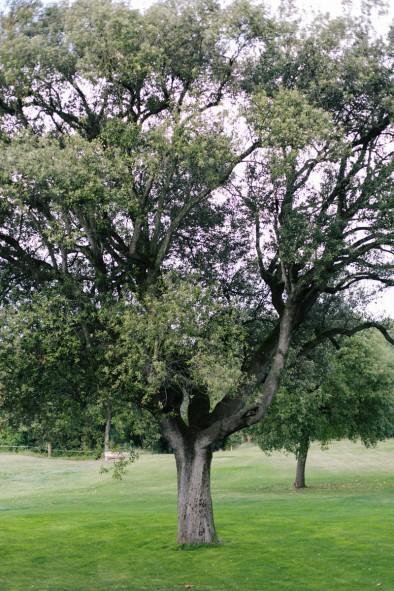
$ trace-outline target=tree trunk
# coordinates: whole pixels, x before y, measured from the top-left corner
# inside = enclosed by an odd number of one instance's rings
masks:
[[[297,459],[296,473],[296,477],[294,483],[295,489],[306,488],[305,477],[305,469],[308,451],[309,449],[309,440],[302,443],[296,455]]]
[[[185,443],[175,451],[177,471],[178,493],[178,544],[216,544],[218,540],[214,523],[213,510],[210,486],[210,474],[212,455],[212,450],[205,448],[199,448],[195,443]]]
[[[104,440],[104,457],[106,460],[105,456],[105,453],[110,451],[110,434],[111,430],[112,414],[112,409],[110,403],[107,408],[106,421],[105,425]]]
[[[47,442],[47,454],[48,458],[51,458],[52,456],[52,444],[51,442]]]

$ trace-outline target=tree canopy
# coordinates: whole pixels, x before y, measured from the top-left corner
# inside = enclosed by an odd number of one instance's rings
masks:
[[[310,444],[315,440],[325,447],[333,439],[347,438],[354,440],[360,438],[367,447],[394,435],[394,359],[389,345],[375,334],[367,332],[343,341],[338,351],[329,342],[316,348],[306,356],[297,356],[293,350],[280,388],[264,420],[253,428],[252,437],[264,451],[282,450],[295,454],[297,459],[296,488],[305,488],[305,464]]]

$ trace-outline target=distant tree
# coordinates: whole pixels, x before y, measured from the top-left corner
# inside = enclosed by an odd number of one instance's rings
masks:
[[[149,410],[175,452],[178,474],[178,539],[180,543],[212,543],[217,541],[210,489],[210,469],[213,447],[226,436],[262,420],[278,389],[290,344],[320,300],[369,281],[392,285],[393,210],[392,203],[392,82],[391,39],[377,39],[367,17],[330,19],[321,15],[308,24],[283,9],[279,19],[266,8],[241,0],[223,8],[216,0],[164,1],[141,13],[111,0],[78,0],[71,4],[45,5],[35,0],[14,1],[0,22],[0,125],[3,153],[0,165],[0,283],[4,300],[12,287],[23,298],[50,285],[82,309],[89,309],[93,327],[101,309],[119,317],[119,343],[123,358],[116,358],[108,380],[123,376],[136,406]],[[176,291],[165,279],[170,270],[182,279]],[[194,282],[199,286],[194,294],[184,287]],[[121,397],[118,383],[111,391]],[[104,403],[107,389],[99,387]],[[181,297],[191,309],[188,317]],[[216,301],[208,303],[210,289]]]
[[[130,394],[133,390],[128,383],[127,393],[118,374],[120,354],[113,345],[115,327],[119,316],[113,312],[111,319],[103,308],[95,315],[93,327],[93,315],[54,290],[47,290],[33,295],[29,300],[21,304],[9,304],[0,311],[0,415],[4,424],[8,426],[15,435],[24,433],[25,439],[31,444],[46,445],[50,456],[53,445],[67,448],[88,446],[108,450],[110,445],[111,427],[115,427],[116,437],[112,437],[112,441],[117,443],[130,442],[153,443],[158,436],[157,429],[149,425],[147,413],[134,408]]]
[[[78,441],[83,422],[83,411],[89,391],[90,366],[84,350],[85,344],[79,316],[68,300],[56,293],[44,292],[34,296],[32,301],[16,306],[9,305],[1,310],[0,341],[0,412],[9,426],[15,430],[26,430],[31,441],[36,440],[41,445],[46,445],[50,456],[53,444],[63,446],[65,442]]]
[[[310,357],[296,357],[293,351],[294,358],[285,374],[282,385],[263,422],[253,428],[253,440],[265,451],[282,450],[295,454],[297,461],[296,477],[294,483],[295,488],[305,488],[305,467],[310,444],[316,440],[324,447],[333,439],[348,438],[352,440],[360,439],[367,446],[375,445],[379,441],[394,435],[394,358],[389,346],[374,334],[368,333],[345,340],[339,351],[328,345],[315,349]]]

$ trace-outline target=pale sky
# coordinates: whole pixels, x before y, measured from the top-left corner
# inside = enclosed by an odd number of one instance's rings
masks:
[[[304,9],[309,13],[314,10],[329,12],[334,15],[340,14],[342,11],[342,6],[343,0],[296,0],[296,4]],[[394,0],[385,0],[388,7],[388,15],[375,19],[376,27],[379,30],[383,30],[386,28],[387,24],[394,16]],[[134,8],[138,8],[142,9],[146,8],[152,4],[155,0],[128,0],[130,5]],[[264,0],[264,4],[274,7],[278,5],[280,0]],[[0,9],[3,9],[6,5],[8,0],[0,0]],[[352,4],[357,8],[360,4],[360,0],[353,0]],[[53,0],[43,0],[44,3],[57,3]],[[224,0],[223,3],[226,4],[231,0]]]
[[[341,14],[343,0],[296,0],[296,4],[306,12],[306,14],[310,14],[315,11],[319,11],[328,12],[333,15]],[[369,305],[368,308],[371,313],[378,316],[384,315],[394,317],[394,288],[389,288],[384,291],[382,295],[375,300],[374,303]],[[387,4],[388,14],[381,16],[376,16],[373,20],[376,31],[383,33],[387,31],[389,24],[394,18],[394,0],[388,0]],[[129,0],[130,7],[142,9],[150,6],[155,0]],[[275,7],[279,4],[279,0],[265,0],[265,4],[269,6]],[[4,9],[7,3],[7,0],[0,0],[0,10]],[[352,4],[357,8],[360,6],[360,0],[354,0]],[[54,3],[53,0],[44,0],[44,3]],[[226,4],[230,0],[223,0]]]

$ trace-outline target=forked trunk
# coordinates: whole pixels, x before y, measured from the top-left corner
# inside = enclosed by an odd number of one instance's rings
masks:
[[[306,488],[305,473],[305,469],[308,451],[309,449],[309,440],[302,443],[297,453],[297,457],[296,476],[294,483],[295,489]]]
[[[218,542],[214,523],[213,510],[210,486],[210,476],[212,453],[210,449],[196,447],[194,444],[185,444],[175,452],[177,470],[178,492],[178,543],[190,545],[195,544],[213,544]]]
[[[167,412],[161,418],[160,422],[163,434],[174,451],[176,460],[178,488],[178,543],[187,545],[214,544],[218,542],[214,521],[210,484],[210,474],[212,455],[212,446],[216,442],[221,441],[223,437],[255,423],[261,419],[277,391],[281,374],[283,370],[290,341],[292,323],[294,314],[293,305],[287,304],[281,322],[276,351],[262,389],[260,401],[254,406],[248,405],[243,399],[222,401],[210,414],[206,393],[194,394],[192,403],[188,404],[186,420],[179,407],[174,413]],[[165,394],[165,401],[179,400],[179,391],[174,392],[172,398],[167,390]]]

